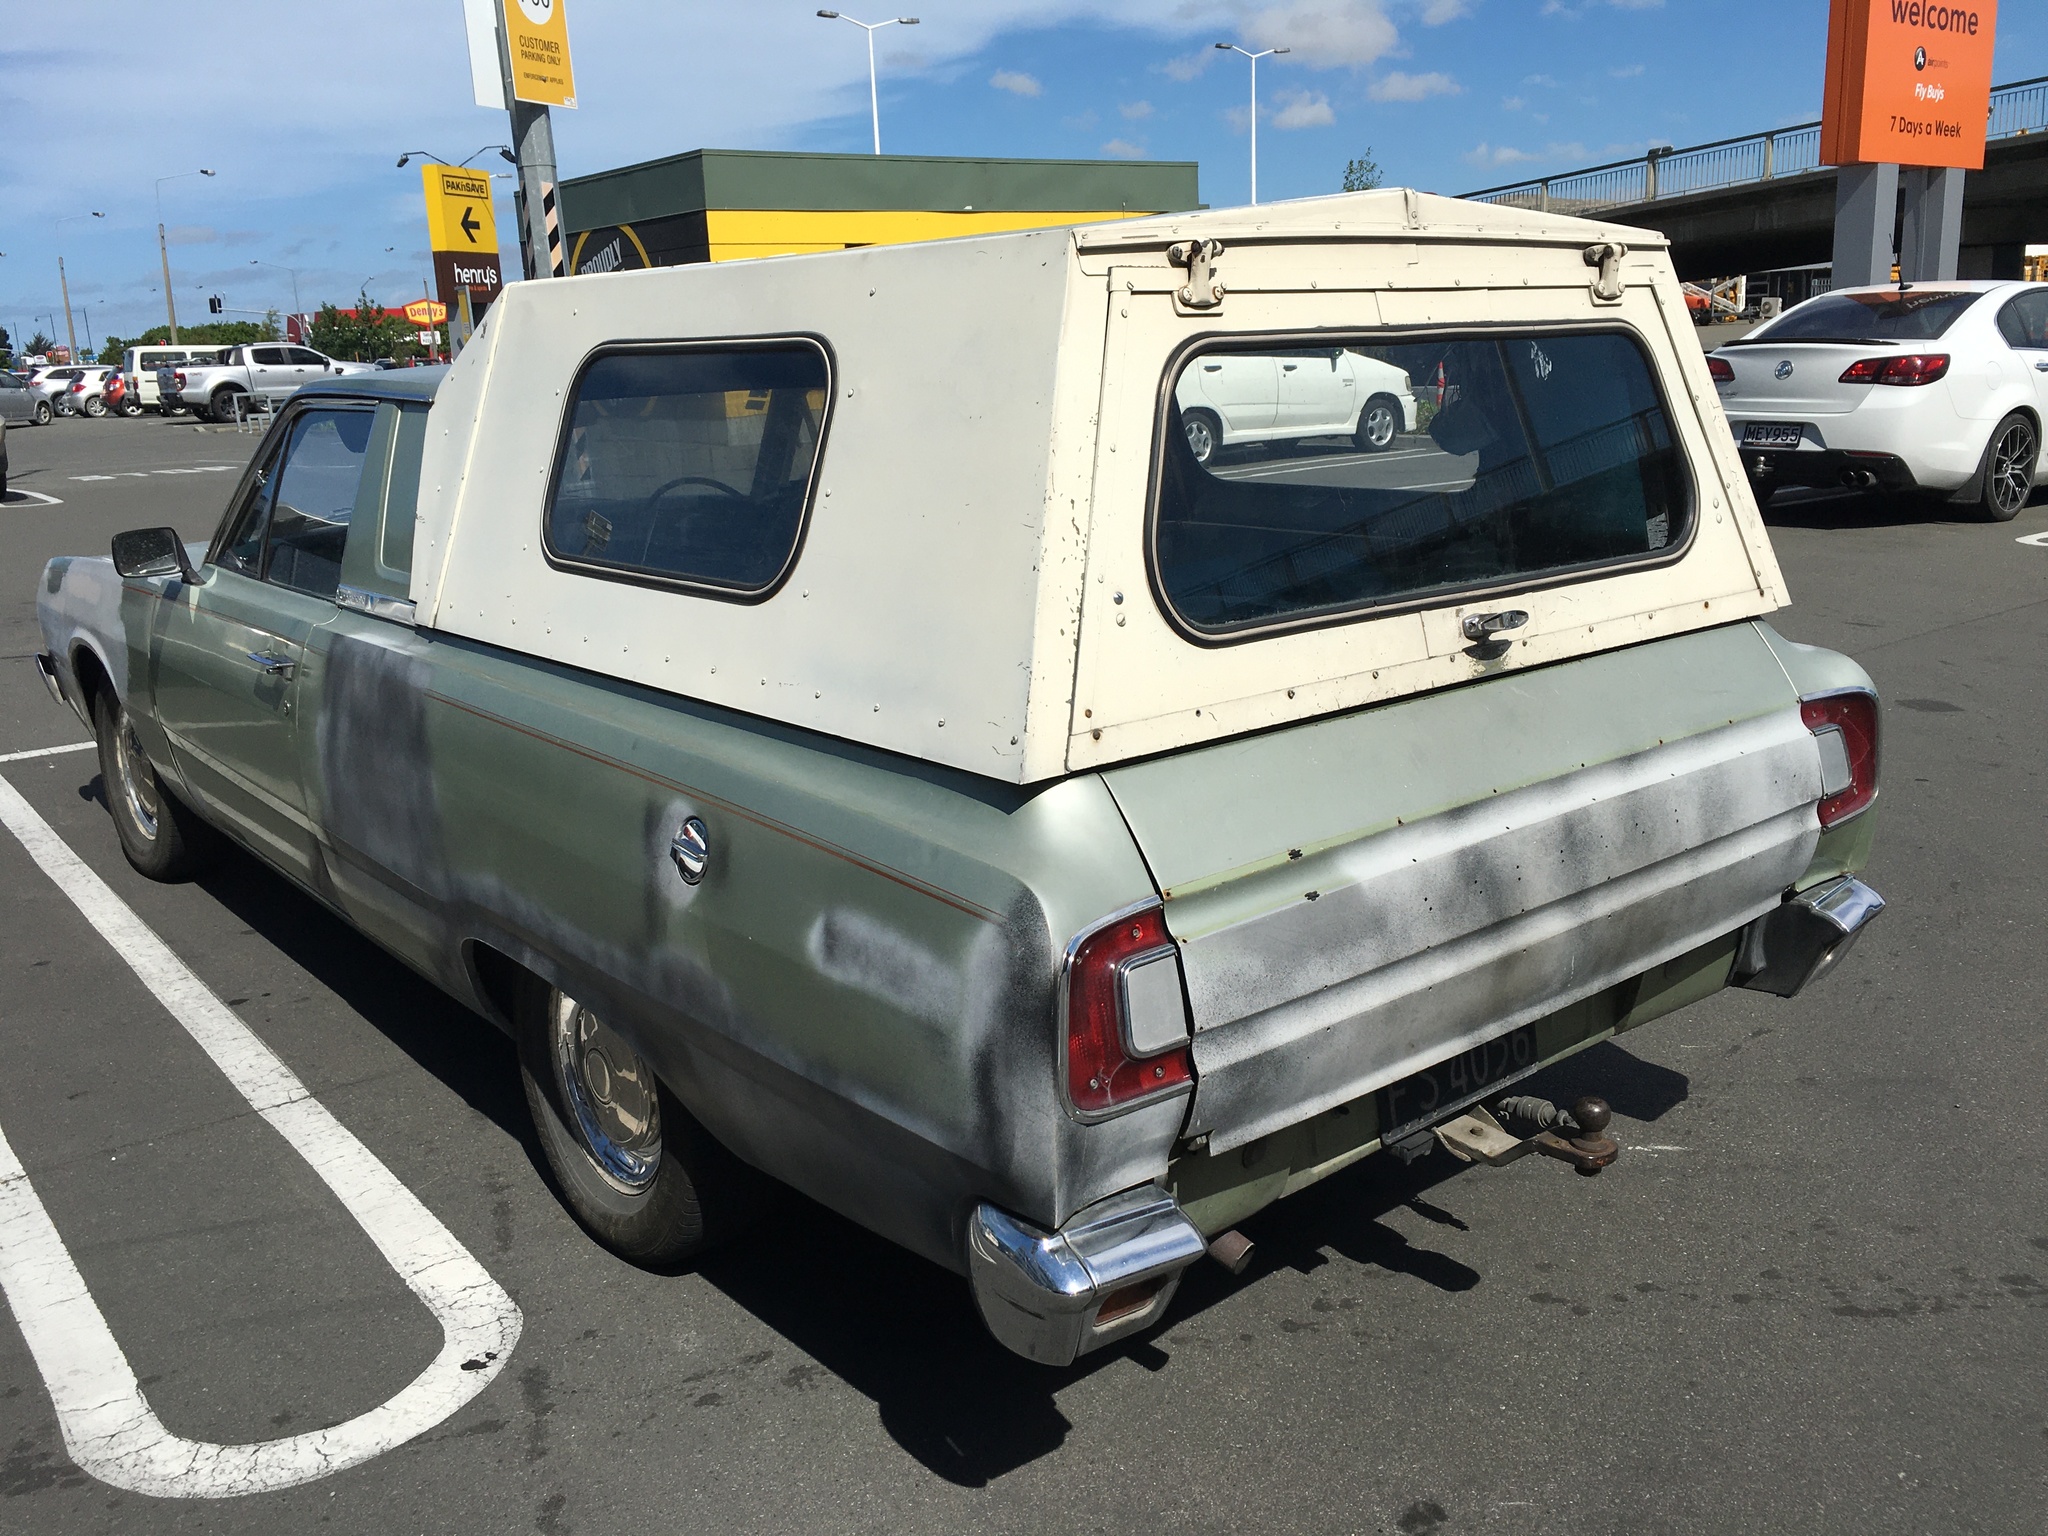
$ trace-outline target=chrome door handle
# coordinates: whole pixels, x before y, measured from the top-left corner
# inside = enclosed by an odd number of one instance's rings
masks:
[[[295,662],[288,658],[267,652],[252,652],[244,654],[253,662],[268,676],[283,677],[291,677],[295,667]]]
[[[2038,361],[2033,365],[2037,371],[2048,372],[2048,361]]]

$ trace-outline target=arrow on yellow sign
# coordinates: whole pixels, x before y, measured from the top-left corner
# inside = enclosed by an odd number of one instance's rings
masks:
[[[489,174],[482,171],[431,163],[421,167],[432,251],[497,251],[498,245]]]

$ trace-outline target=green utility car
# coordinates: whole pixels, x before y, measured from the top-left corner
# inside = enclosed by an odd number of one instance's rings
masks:
[[[597,1239],[636,1262],[675,1263],[744,1222],[767,1174],[967,1277],[996,1338],[1056,1366],[1159,1320],[1188,1264],[1244,1261],[1241,1220],[1376,1150],[1498,1161],[1535,1149],[1594,1172],[1616,1152],[1597,1101],[1564,1111],[1511,1091],[1517,1078],[1735,983],[1791,995],[1837,961],[1882,903],[1861,881],[1877,788],[1877,700],[1855,664],[1772,632],[1783,586],[1658,235],[1396,191],[1098,226],[514,285],[454,367],[311,382],[285,406],[204,547],[151,528],[48,567],[40,600],[46,680],[96,731],[116,831],[137,869],[174,880],[230,838],[518,1038],[528,1098],[563,1198]],[[1415,406],[1386,444],[1330,430],[1344,379],[1396,377]],[[1183,398],[1232,419],[1200,452]]]

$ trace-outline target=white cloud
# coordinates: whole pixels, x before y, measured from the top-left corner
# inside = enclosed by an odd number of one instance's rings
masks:
[[[1471,6],[1470,0],[1425,0],[1419,17],[1425,26],[1439,26],[1470,14]]]
[[[1133,143],[1121,138],[1113,138],[1100,146],[1100,153],[1113,158],[1130,159],[1145,158],[1146,151],[1143,145]]]
[[[1120,104],[1119,111],[1122,117],[1130,121],[1141,120],[1152,116],[1154,109],[1149,100],[1140,100],[1135,102]]]
[[[1439,72],[1410,75],[1399,71],[1392,71],[1373,81],[1368,91],[1371,100],[1383,102],[1418,102],[1434,96],[1460,94],[1463,90],[1449,75]]]
[[[1292,130],[1334,125],[1335,117],[1327,96],[1320,92],[1292,91],[1277,92],[1277,107],[1270,119],[1275,129]]]
[[[1610,69],[1608,72],[1611,77],[1617,79],[1626,79],[1642,76],[1645,72],[1645,66],[1639,62],[1628,66]]]
[[[1033,98],[1040,96],[1043,91],[1042,83],[1035,77],[1027,73],[1008,70],[997,70],[990,78],[988,83],[994,88],[1022,97]]]
[[[1478,166],[1504,166],[1536,160],[1536,155],[1508,145],[1492,145],[1483,141],[1462,157],[1469,163]]]
[[[1510,111],[1518,111],[1524,108],[1526,104],[1525,98],[1516,96],[1503,98],[1501,104],[1503,110]]]
[[[1524,84],[1550,88],[1557,88],[1559,82],[1554,78],[1546,74],[1531,74],[1524,78]]]
[[[1232,8],[1241,11],[1242,39],[1254,48],[1286,47],[1292,50],[1293,61],[1315,68],[1349,67],[1355,69],[1371,65],[1396,47],[1399,33],[1376,0],[1284,0],[1253,12],[1240,4]]]
[[[1207,69],[1216,57],[1214,48],[1204,48],[1168,60],[1158,67],[1171,79],[1185,83],[1198,77]]]

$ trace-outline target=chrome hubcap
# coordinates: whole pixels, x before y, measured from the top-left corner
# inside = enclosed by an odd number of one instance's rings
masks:
[[[2036,453],[2032,431],[2024,423],[2015,423],[2000,439],[1993,451],[1990,479],[1991,494],[1999,511],[2014,514],[2025,505],[2032,489],[2031,478]]]
[[[119,718],[116,740],[116,756],[122,797],[133,823],[142,836],[154,842],[158,832],[160,811],[156,779],[124,709]]]
[[[1186,435],[1191,450],[1197,462],[1206,462],[1214,451],[1214,436],[1206,420],[1197,417],[1188,419],[1185,424]]]
[[[558,1078],[584,1148],[600,1175],[622,1193],[640,1194],[654,1181],[661,1159],[659,1100],[654,1075],[642,1059],[590,1010],[557,992],[553,1005],[553,1054]]]
[[[1383,447],[1390,443],[1395,435],[1395,431],[1392,413],[1385,406],[1373,408],[1368,415],[1367,427],[1368,439],[1374,447]]]

